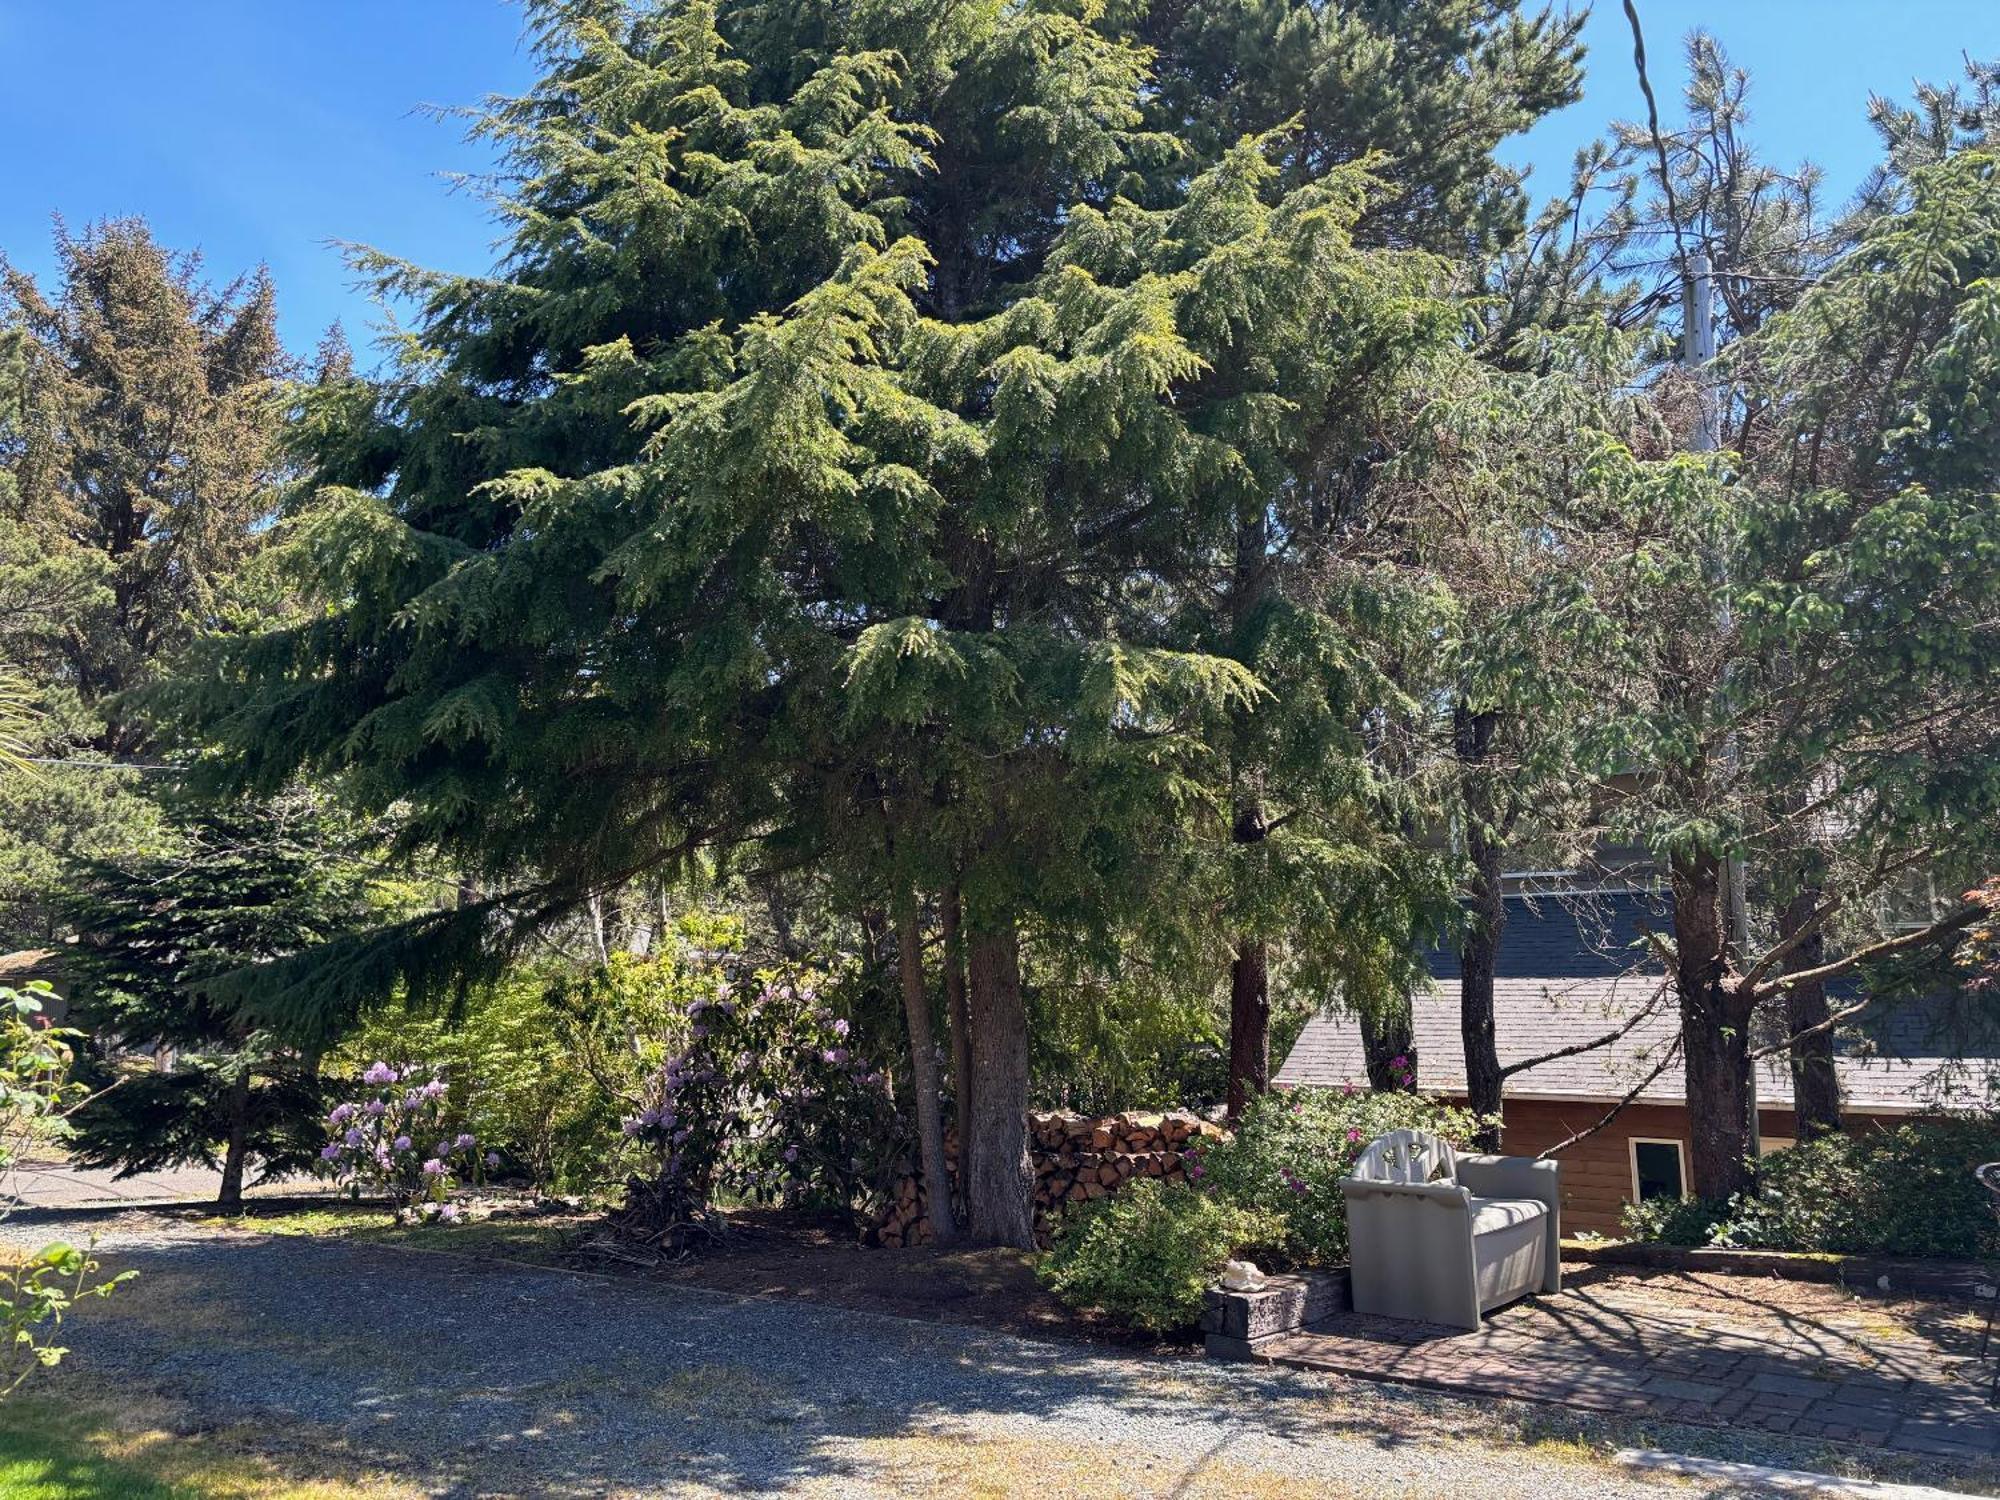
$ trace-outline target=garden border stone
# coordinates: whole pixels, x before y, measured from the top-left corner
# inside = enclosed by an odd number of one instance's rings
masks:
[[[1255,1291],[1234,1291],[1219,1287],[1209,1289],[1199,1326],[1210,1358],[1252,1360],[1262,1344],[1351,1307],[1349,1272],[1343,1267],[1329,1271],[1270,1276],[1263,1288]]]
[[[1970,1298],[1979,1286],[1991,1283],[1991,1275],[1975,1262],[1894,1257],[1688,1247],[1631,1241],[1588,1242],[1565,1240],[1561,1249],[1565,1259],[1593,1263],[1738,1275],[1770,1276],[1785,1280],[1844,1285],[1864,1292]]]

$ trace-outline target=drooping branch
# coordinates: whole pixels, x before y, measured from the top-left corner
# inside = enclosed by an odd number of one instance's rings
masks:
[[[1504,1079],[1549,1062],[1597,1050],[1610,1045],[1625,1037],[1656,1012],[1660,1002],[1667,992],[1667,984],[1663,981],[1643,1005],[1618,1028],[1595,1038],[1505,1065],[1500,1069],[1500,1077]]]
[[[1682,1039],[1677,1035],[1653,1070],[1615,1103],[1607,1113],[1592,1125],[1543,1150],[1535,1159],[1543,1160],[1580,1142],[1604,1129],[1670,1066],[1679,1053]]]

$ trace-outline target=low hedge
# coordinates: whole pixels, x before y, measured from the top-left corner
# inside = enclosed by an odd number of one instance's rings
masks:
[[[1972,1175],[1976,1165],[2000,1159],[2000,1117],[1931,1117],[1895,1127],[1829,1135],[1773,1153],[1763,1159],[1759,1192],[1724,1203],[1660,1200],[1627,1209],[1623,1223],[1628,1237],[1658,1243],[1726,1248],[1971,1259],[2000,1255],[2000,1236],[1986,1192]]]

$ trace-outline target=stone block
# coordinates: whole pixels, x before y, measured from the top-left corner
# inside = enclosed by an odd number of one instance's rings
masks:
[[[1340,1271],[1271,1277],[1263,1289],[1253,1292],[1235,1292],[1217,1288],[1207,1292],[1201,1324],[1210,1354],[1224,1358],[1248,1358],[1255,1345],[1349,1309],[1350,1299],[1347,1271]]]

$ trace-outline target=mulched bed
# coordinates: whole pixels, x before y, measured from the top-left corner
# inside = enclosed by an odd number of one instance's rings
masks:
[[[851,1226],[839,1219],[768,1210],[737,1210],[727,1216],[731,1232],[721,1247],[645,1269],[577,1250],[565,1262],[578,1268],[622,1273],[653,1281],[744,1295],[795,1300],[945,1323],[967,1324],[1027,1336],[1089,1341],[1129,1349],[1190,1355],[1200,1351],[1193,1335],[1172,1343],[1118,1327],[1099,1316],[1077,1312],[1059,1301],[1036,1281],[1029,1253],[1010,1249],[873,1248],[857,1244]]]

